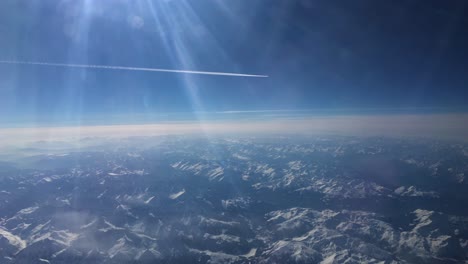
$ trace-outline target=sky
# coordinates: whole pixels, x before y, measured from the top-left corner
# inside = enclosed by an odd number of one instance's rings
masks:
[[[267,75],[267,78],[201,75],[177,73],[60,67],[55,66],[0,63],[0,126],[7,127],[22,124],[43,125],[131,123],[137,121],[148,122],[159,120],[172,121],[186,118],[201,119],[223,114],[244,113],[243,117],[260,113],[297,112],[354,114],[364,110],[368,113],[405,112],[413,113],[466,112],[468,73],[468,3],[461,0],[444,1],[358,0],[354,1],[312,0],[199,0],[195,1],[183,0],[0,0],[0,60],[151,68]]]

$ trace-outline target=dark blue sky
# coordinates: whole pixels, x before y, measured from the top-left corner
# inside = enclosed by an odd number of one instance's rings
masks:
[[[0,2],[0,60],[41,61],[62,63],[91,64],[265,74],[270,78],[253,78],[185,75],[181,74],[80,69],[25,65],[0,64],[0,122],[22,121],[69,121],[96,117],[146,115],[175,112],[281,109],[382,109],[463,109],[468,99],[468,6],[466,1],[404,1],[364,0],[348,1],[216,0],[140,0],[65,1],[49,0],[6,0]]]

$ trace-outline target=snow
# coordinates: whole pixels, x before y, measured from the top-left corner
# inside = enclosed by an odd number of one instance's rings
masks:
[[[107,190],[108,189],[105,190],[97,196],[98,199],[102,198],[102,196],[106,194]]]
[[[158,251],[154,249],[149,249],[145,250],[141,250],[140,253],[139,251],[135,258],[136,260],[140,260],[140,258],[144,257],[144,256],[149,254],[151,257],[155,257],[157,258],[161,257],[161,253]]]
[[[238,159],[241,160],[250,160],[250,158],[236,153],[232,155],[233,157]]]
[[[423,196],[432,197],[438,197],[437,193],[433,192],[427,192],[418,190],[415,186],[410,186],[408,187],[402,186],[396,189],[395,189],[394,193],[401,196],[420,197],[425,197]]]
[[[448,241],[453,237],[446,235],[442,235],[437,237],[429,239],[429,244],[431,248],[434,252],[441,248],[445,247],[448,245]]]
[[[333,264],[335,260],[336,254],[332,254],[321,261],[320,264]]]
[[[292,161],[288,163],[289,166],[291,170],[295,170],[296,171],[301,169],[305,166],[303,166],[301,161]]]
[[[210,261],[207,263],[231,263],[231,262],[239,260],[239,256],[234,255],[225,253],[223,252],[216,252],[208,250],[199,250],[190,248],[189,250],[193,252],[204,254],[210,257]]]
[[[52,180],[52,178],[48,177],[46,177],[42,179],[46,182],[51,182]]]
[[[107,228],[103,228],[99,229],[99,231],[106,232],[110,231],[111,230],[125,230],[124,228],[118,227],[114,225],[106,220],[104,220],[104,222],[107,226]]]
[[[70,246],[70,245],[79,235],[75,233],[72,233],[66,230],[61,230],[59,231],[47,232],[38,237],[34,237],[32,243],[38,242],[39,241],[48,239],[58,243],[66,246]]]
[[[213,235],[206,233],[205,232],[204,237],[205,239],[220,240],[223,242],[232,243],[240,243],[240,237],[225,234]]]
[[[84,229],[89,227],[93,225],[93,224],[97,222],[97,219],[94,219],[94,220],[90,222],[87,224],[81,226],[80,229]]]
[[[61,250],[57,252],[52,255],[52,258],[55,258],[67,250],[67,247],[66,247]]]
[[[143,176],[141,175],[146,175],[149,173],[146,173],[144,169],[140,170],[135,170],[134,169],[133,174]]]
[[[178,198],[185,193],[185,189],[181,190],[180,192],[174,193],[170,195],[169,196],[170,199],[174,199],[173,200]]]
[[[112,258],[118,254],[119,253],[124,253],[128,252],[128,250],[127,245],[126,247],[127,242],[132,242],[131,238],[130,240],[125,234],[125,236],[117,240],[117,242],[113,247],[109,249],[108,253],[110,256]]]
[[[431,224],[432,222],[431,217],[434,213],[434,211],[422,210],[423,209],[418,209],[414,211],[414,213],[416,216],[417,225],[413,228],[413,231],[418,232],[418,230],[422,228]]]
[[[314,258],[319,257],[319,253],[304,243],[300,242],[292,241],[280,240],[276,242],[267,250],[263,253],[274,258],[277,257],[283,258],[288,256],[288,260],[284,262],[301,263],[315,263]]]
[[[240,225],[240,223],[235,221],[224,221],[216,219],[203,217],[201,216],[200,224],[204,224],[208,226],[216,226],[221,225],[219,226],[229,227],[236,226]]]
[[[137,153],[128,153],[126,154],[130,157],[137,158],[141,157],[141,155]]]
[[[252,248],[247,254],[243,255],[243,257],[248,258],[254,257],[256,255],[257,249],[258,248]]]
[[[2,236],[6,238],[9,242],[10,244],[14,246],[20,250],[26,247],[27,243],[22,239],[18,236],[15,235],[4,229],[0,227],[0,236]]]
[[[251,202],[250,198],[248,197],[236,197],[236,198],[225,200],[221,200],[221,205],[222,203],[223,208],[227,209],[232,208],[244,208],[242,209],[248,208]]]
[[[457,180],[459,183],[463,183],[465,180],[465,175],[464,173],[460,173],[456,175]]]
[[[202,171],[203,170],[208,168],[209,166],[200,162],[199,163],[191,164],[188,162],[183,163],[182,160],[171,165],[174,169],[178,169],[180,170],[192,172],[195,175],[199,175]]]
[[[39,207],[35,206],[37,207],[33,207],[25,208],[17,212],[19,213],[16,214],[27,215],[25,214],[30,214],[36,211]]]
[[[208,176],[210,180],[213,180],[218,179],[218,181],[220,181],[224,178],[222,177],[224,173],[224,169],[222,167],[218,167],[214,169],[213,169],[208,172]]]
[[[150,203],[155,197],[156,196],[153,196],[151,197],[144,202],[146,204]]]
[[[258,164],[255,170],[256,173],[260,173],[264,175],[264,176],[273,177],[276,175],[275,171],[276,170],[272,168],[267,164]]]
[[[32,233],[38,233],[40,231],[52,221],[50,220],[49,219],[46,223],[37,225],[32,231]]]

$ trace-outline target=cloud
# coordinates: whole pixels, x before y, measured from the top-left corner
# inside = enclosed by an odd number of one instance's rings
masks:
[[[291,119],[287,118],[279,118],[267,120],[253,120],[209,121],[201,123],[196,121],[161,123],[155,124],[98,126],[64,127],[48,127],[8,128],[0,129],[0,145],[12,145],[43,140],[63,141],[80,139],[89,137],[120,138],[138,136],[181,135],[205,133],[207,135],[241,134],[258,135],[332,135],[357,136],[421,137],[454,140],[468,141],[468,114],[443,114],[421,115],[346,115],[311,117],[304,117]]]

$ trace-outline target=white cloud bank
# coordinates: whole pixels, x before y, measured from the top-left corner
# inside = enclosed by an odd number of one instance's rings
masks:
[[[327,135],[325,134],[352,136],[379,136],[402,137],[422,137],[468,141],[468,114],[434,114],[430,115],[362,115],[310,117],[291,119],[258,120],[252,121],[247,120],[231,121],[183,122],[133,125],[63,127],[0,128],[0,145],[24,143],[41,140],[69,140],[90,137],[116,138],[134,136],[178,135],[183,134],[205,134],[209,135],[232,134],[276,134]]]

